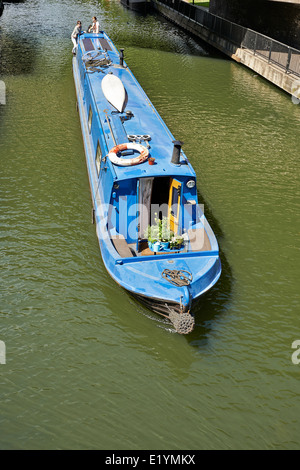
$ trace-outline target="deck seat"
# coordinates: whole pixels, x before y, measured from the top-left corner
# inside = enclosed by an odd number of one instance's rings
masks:
[[[133,257],[133,254],[128,245],[126,240],[122,234],[111,235],[111,239],[113,243],[116,250],[122,258]]]
[[[211,246],[210,241],[206,232],[204,228],[199,228],[197,229],[192,229],[188,230],[188,235],[190,243],[190,250],[193,251],[209,251],[211,250]]]

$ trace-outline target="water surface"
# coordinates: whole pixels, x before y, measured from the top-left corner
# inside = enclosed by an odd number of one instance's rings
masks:
[[[300,338],[299,317],[299,108],[288,96],[245,68],[217,54],[167,21],[155,15],[141,16],[127,10],[116,1],[28,0],[20,4],[7,4],[0,22],[0,77],[7,86],[6,105],[0,106],[1,289],[0,310],[0,339],[6,343],[6,365],[0,365],[0,448],[5,449],[294,449],[299,448],[299,366],[291,363],[292,341]],[[140,305],[114,283],[103,266],[94,227],[91,223],[91,202],[71,67],[71,32],[78,18],[86,28],[95,14],[118,48],[125,47],[125,59],[176,138],[185,142],[184,149],[197,173],[199,196],[220,245],[223,269],[221,279],[202,301],[196,313],[196,327],[190,336],[175,335],[163,320]]]

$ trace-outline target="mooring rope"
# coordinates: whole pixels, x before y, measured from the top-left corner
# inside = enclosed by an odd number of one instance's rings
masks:
[[[112,63],[111,62],[110,60],[106,58],[101,58],[103,59],[90,59],[85,62],[86,67],[99,67],[108,66]]]
[[[180,287],[189,285],[192,281],[192,275],[190,272],[183,270],[174,270],[164,269],[161,274],[164,279],[173,284]]]

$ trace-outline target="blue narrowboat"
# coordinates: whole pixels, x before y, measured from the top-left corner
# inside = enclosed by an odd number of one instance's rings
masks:
[[[153,311],[168,318],[178,333],[186,334],[193,330],[195,322],[192,309],[197,300],[217,282],[222,273],[217,240],[205,217],[203,209],[198,203],[195,172],[182,149],[182,143],[173,136],[125,62],[123,49],[118,50],[105,32],[97,34],[84,33],[79,37],[76,54],[73,58],[73,72],[90,186],[93,209],[93,220],[95,224],[103,262],[108,272],[117,283]]]

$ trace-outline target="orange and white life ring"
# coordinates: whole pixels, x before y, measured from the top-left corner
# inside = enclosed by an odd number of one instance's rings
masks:
[[[140,144],[132,143],[124,143],[119,145],[112,148],[108,154],[109,159],[113,164],[121,166],[131,166],[136,165],[142,163],[147,160],[149,153],[148,149]],[[119,157],[116,155],[120,152],[126,150],[135,150],[139,152],[139,155],[135,157],[130,159]]]

